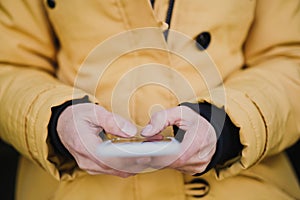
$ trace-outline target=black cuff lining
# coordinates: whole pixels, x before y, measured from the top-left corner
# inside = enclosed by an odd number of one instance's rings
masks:
[[[240,143],[239,134],[239,128],[234,125],[227,114],[223,108],[222,109],[208,103],[189,103],[186,102],[179,105],[182,106],[186,106],[198,113],[211,123],[215,130],[218,139],[217,142],[216,151],[205,171],[201,173],[196,174],[197,177],[207,172],[218,165],[222,165],[226,163],[226,161],[230,160],[240,155],[243,148],[242,144]],[[174,131],[176,138],[180,138],[183,139],[184,135],[184,131],[177,128],[179,127],[174,127]],[[176,135],[179,134],[179,136]]]
[[[61,105],[57,106],[51,108],[52,113],[51,116],[48,126],[48,137],[49,135],[51,145],[54,147],[55,152],[67,158],[72,159],[74,160],[73,156],[70,153],[64,146],[61,141],[59,137],[56,129],[57,125],[58,119],[61,113],[69,106],[82,103],[90,103],[90,102],[87,95],[80,99],[71,100],[66,102]]]

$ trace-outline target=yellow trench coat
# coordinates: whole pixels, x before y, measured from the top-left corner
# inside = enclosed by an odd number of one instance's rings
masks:
[[[167,14],[170,2],[166,0],[156,0],[153,8],[148,0],[74,0],[70,1],[50,0],[3,0],[0,4],[0,135],[2,139],[11,144],[23,155],[20,162],[16,195],[18,200],[40,200],[44,199],[59,200],[79,199],[128,200],[171,200],[196,199],[196,196],[207,199],[300,199],[299,188],[294,172],[283,151],[299,139],[300,133],[300,6],[299,0],[212,0],[208,1],[194,0],[176,0],[172,10],[172,15]],[[149,119],[149,113],[164,108],[172,107],[183,101],[196,102],[209,102],[219,107],[224,106],[233,123],[240,128],[240,140],[244,147],[241,156],[225,166],[213,170],[201,177],[192,177],[170,169],[166,169],[138,175],[125,179],[108,175],[91,176],[82,171],[72,162],[68,162],[62,157],[55,154],[47,136],[47,127],[51,113],[51,107],[61,104],[71,99],[80,98],[84,95],[108,109],[135,122],[138,127],[143,127]],[[169,28],[164,19],[171,16]],[[194,39],[207,49],[198,48]],[[169,33],[166,41],[163,33],[168,29]]]

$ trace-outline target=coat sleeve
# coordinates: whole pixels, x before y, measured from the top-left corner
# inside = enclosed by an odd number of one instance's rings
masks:
[[[300,4],[298,0],[274,0],[271,2],[267,0],[258,0],[256,5],[255,16],[252,26],[245,40],[244,49],[245,67],[233,74],[225,80],[223,87],[216,88],[205,97],[201,97],[199,101],[207,101],[219,106],[225,106],[226,111],[235,125],[240,128],[240,138],[241,142],[244,147],[242,153],[240,161],[235,163],[229,167],[220,171],[219,177],[222,178],[236,174],[258,163],[266,157],[279,153],[297,141],[300,136],[300,106],[299,102],[300,96]],[[225,102],[221,101],[223,93],[225,93]]]
[[[47,135],[47,127],[51,114],[51,106],[59,105],[71,99],[80,98],[86,95],[84,91],[75,90],[71,87],[61,83],[55,77],[56,54],[58,49],[53,32],[47,18],[42,1],[28,1],[11,0],[0,2],[0,138],[14,146],[21,154],[31,160],[58,179],[61,177],[62,173],[60,167],[66,171],[68,170],[54,154]]]

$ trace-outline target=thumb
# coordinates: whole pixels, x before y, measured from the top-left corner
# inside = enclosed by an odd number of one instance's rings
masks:
[[[142,130],[141,135],[145,136],[147,137],[152,136],[160,132],[168,126],[176,125],[177,126],[184,130],[186,130],[194,123],[195,119],[194,119],[197,115],[194,111],[189,108],[185,106],[178,106],[176,107],[157,112],[152,116],[149,124]]]
[[[151,123],[151,121],[147,126],[146,125],[142,131],[141,130],[141,135],[147,137],[151,136],[156,134],[156,130],[155,132],[153,126]]]
[[[147,137],[149,137],[159,133],[168,126],[169,126],[168,110],[164,110],[159,112],[158,112],[153,115],[152,116],[148,125],[141,131],[141,135]]]

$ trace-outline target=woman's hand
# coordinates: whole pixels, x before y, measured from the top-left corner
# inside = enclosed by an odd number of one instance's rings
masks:
[[[203,172],[206,168],[210,162],[215,152],[217,139],[215,131],[211,124],[199,114],[194,111],[185,105],[176,107],[158,112],[153,115],[149,123],[143,130],[141,134],[146,137],[155,135],[159,133],[168,126],[176,125],[179,128],[185,131],[184,137],[181,143],[181,153],[175,157],[173,156],[154,157],[151,162],[151,166],[155,168],[160,168],[169,167],[180,171],[184,173],[190,174],[194,174]]]
[[[120,116],[107,111],[107,110],[100,106],[90,103],[86,103],[82,104],[78,104],[67,107],[62,113],[58,119],[57,130],[60,140],[75,159],[79,167],[80,168],[86,171],[90,174],[107,174],[125,177],[131,176],[149,166],[147,164],[152,159],[148,158],[110,158],[106,160],[99,157],[97,154],[99,144],[103,142],[99,136],[99,134],[103,129],[108,133],[121,137],[130,137],[135,135],[137,131],[136,127],[131,123]]]

